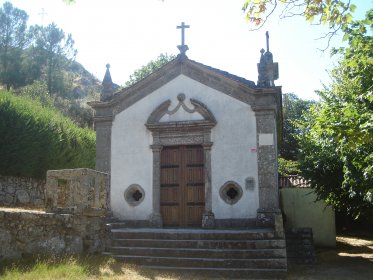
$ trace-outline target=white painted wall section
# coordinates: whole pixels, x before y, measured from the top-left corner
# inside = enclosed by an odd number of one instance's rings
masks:
[[[114,216],[121,219],[138,220],[146,220],[152,212],[152,192],[153,156],[150,147],[152,143],[152,136],[145,126],[148,117],[161,103],[167,100],[172,100],[169,110],[173,109],[178,105],[177,94],[184,93],[186,97],[185,103],[191,110],[193,106],[189,101],[190,97],[205,104],[216,118],[217,124],[212,130],[212,188],[213,210],[216,219],[239,218],[255,218],[257,209],[259,205],[257,181],[258,176],[256,146],[256,126],[255,115],[250,106],[238,100],[216,90],[208,87],[181,74],[176,78],[120,113],[114,119],[112,128],[111,159],[111,205]],[[229,205],[219,197],[219,189],[228,181],[235,181],[243,188],[243,196],[235,205]],[[124,200],[124,191],[132,184],[138,184],[145,190],[145,199],[139,206],[131,206]],[[162,121],[198,120],[203,118],[197,113],[190,114],[181,108],[176,114],[163,117]],[[254,177],[255,188],[245,189],[245,181],[246,177]]]

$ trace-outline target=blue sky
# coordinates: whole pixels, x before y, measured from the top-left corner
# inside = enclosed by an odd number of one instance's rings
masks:
[[[10,0],[15,7],[25,10],[29,16],[29,24],[48,24],[54,22],[67,33],[71,33],[78,51],[77,60],[99,79],[103,78],[106,64],[110,62],[113,81],[123,85],[133,71],[155,58],[161,53],[177,54],[181,39],[180,30],[175,29],[182,21],[191,26],[186,32],[186,43],[189,47],[187,54],[189,58],[210,66],[221,69],[257,82],[256,64],[259,60],[261,48],[265,48],[265,30],[270,32],[270,49],[273,54],[275,62],[279,62],[280,78],[275,84],[283,87],[283,93],[292,92],[305,99],[315,99],[314,90],[321,89],[323,83],[329,83],[327,70],[332,70],[333,63],[328,50],[324,52],[318,50],[326,47],[326,40],[315,40],[323,35],[326,30],[323,26],[311,26],[302,17],[280,20],[277,15],[273,16],[262,29],[250,32],[250,25],[245,21],[242,9],[243,0],[92,0],[78,0],[72,5],[65,5],[62,0]],[[355,0],[357,7],[357,16],[361,17],[368,8],[373,6],[373,0]],[[342,42],[341,36],[337,36],[331,42],[332,46],[340,46]],[[1,5],[6,1],[0,0]],[[44,10],[45,15],[41,15]]]

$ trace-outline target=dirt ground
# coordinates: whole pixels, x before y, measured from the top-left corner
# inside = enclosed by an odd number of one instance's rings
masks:
[[[317,263],[315,264],[299,265],[289,264],[288,271],[288,279],[306,280],[311,279],[340,280],[346,279],[367,280],[373,280],[373,236],[357,237],[344,235],[346,236],[337,236],[337,246],[334,248],[320,248],[316,249]]]

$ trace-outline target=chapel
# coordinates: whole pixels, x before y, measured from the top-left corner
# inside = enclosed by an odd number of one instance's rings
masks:
[[[266,50],[261,49],[257,83],[190,59],[186,55],[188,48],[184,41],[184,29],[188,27],[183,23],[180,27],[182,31],[182,40],[177,57],[132,86],[118,91],[114,90],[108,64],[104,79],[101,100],[88,103],[96,110],[94,121],[96,133],[96,170],[110,173],[110,209],[114,218],[136,227],[191,228],[239,228],[273,224],[275,215],[280,213],[279,204],[277,161],[277,147],[282,123],[281,88],[273,83],[278,77],[278,64],[273,62],[273,56],[269,50],[268,33]]]

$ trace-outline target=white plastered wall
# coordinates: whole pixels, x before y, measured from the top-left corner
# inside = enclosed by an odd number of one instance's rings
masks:
[[[136,220],[146,220],[152,212],[152,186],[153,164],[152,151],[149,147],[152,143],[152,136],[145,126],[146,120],[159,104],[167,100],[172,100],[170,111],[178,105],[177,94],[184,93],[186,97],[185,103],[189,108],[193,108],[189,101],[190,97],[205,104],[216,118],[217,124],[212,130],[212,140],[213,144],[211,152],[212,180],[212,194],[213,210],[216,219],[241,218],[255,218],[257,209],[259,205],[257,180],[256,129],[255,115],[250,106],[238,100],[216,90],[208,87],[181,74],[176,78],[115,116],[112,127],[111,160],[111,205],[114,216],[121,219]],[[242,197],[235,205],[229,205],[222,200],[219,195],[219,189],[226,181],[234,181],[242,187],[243,191]],[[142,203],[137,206],[131,206],[124,200],[124,192],[132,184],[138,184],[145,190],[145,197]],[[200,119],[199,115],[180,112],[169,118],[173,121],[182,120],[193,120]],[[255,179],[255,188],[245,189],[245,180],[248,176]]]

